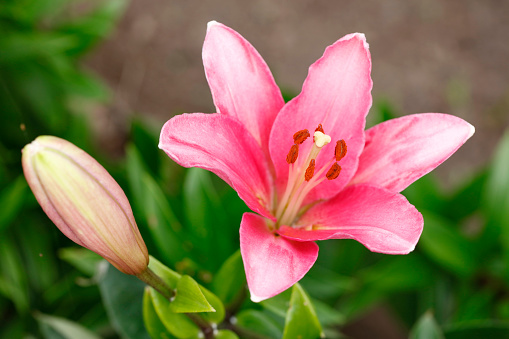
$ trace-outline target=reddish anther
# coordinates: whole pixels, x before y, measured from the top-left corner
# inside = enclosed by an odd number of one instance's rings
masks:
[[[323,128],[321,124],[319,124],[317,128],[316,127],[315,132],[317,131],[321,131],[320,132],[325,134]]]
[[[339,140],[336,145],[335,150],[335,155],[336,161],[340,161],[343,157],[344,158],[347,152],[347,146],[345,141],[343,140]]]
[[[293,136],[294,142],[298,145],[303,143],[310,135],[309,131],[306,129],[296,132]]]
[[[306,168],[305,176],[305,180],[308,181],[313,177],[315,168],[315,159],[312,159],[307,169]]]
[[[298,158],[298,154],[299,146],[296,144],[294,144],[291,148],[286,158],[287,163],[290,164],[294,163],[297,159]]]
[[[339,175],[340,173],[342,168],[336,163],[334,163],[331,168],[330,168],[326,174],[327,179],[330,180],[336,179]]]

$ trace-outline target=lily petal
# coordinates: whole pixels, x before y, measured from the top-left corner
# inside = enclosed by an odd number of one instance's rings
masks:
[[[318,254],[318,246],[313,242],[299,242],[286,239],[275,234],[267,228],[266,219],[253,213],[245,213],[242,218],[240,230],[240,247],[245,269],[248,286],[251,294],[251,301],[258,302],[270,298],[289,288],[306,274],[316,261]]]
[[[298,224],[307,226],[300,228],[284,226],[279,229],[278,233],[288,239],[303,241],[307,241],[331,239],[354,239],[360,242],[372,251],[389,254],[407,254],[413,250],[422,232],[423,226],[423,216],[406,199],[403,195],[382,188],[366,185],[357,185],[348,187],[332,199],[313,207],[300,218]]]
[[[438,166],[448,158],[473,135],[475,130],[473,126],[461,119],[451,115],[435,113],[424,113],[405,116],[397,119],[390,120],[375,126],[366,131],[366,142],[364,150],[359,160],[359,167],[351,183],[366,183],[386,188],[394,192],[400,192],[412,183]]]
[[[293,143],[292,134],[303,129],[308,129],[311,133],[321,123],[325,133],[331,136],[332,142],[324,147],[316,162],[317,169],[333,157],[336,140],[344,139],[348,147],[347,156],[341,161],[342,171],[338,179],[325,181],[308,194],[308,198],[304,203],[319,199],[324,199],[334,196],[348,183],[353,176],[357,168],[358,158],[364,146],[364,138],[365,118],[372,103],[371,91],[372,81],[370,76],[371,68],[371,61],[368,45],[363,34],[355,33],[344,37],[326,49],[323,56],[310,67],[309,72],[301,93],[284,107],[275,120],[270,139],[270,153],[276,169],[278,190],[281,195],[287,180],[288,167],[285,158]],[[310,141],[301,145],[300,154],[305,154],[311,146]]]
[[[225,25],[212,21],[208,25],[207,33],[203,48],[203,60],[207,79],[210,87],[217,112],[235,117],[248,129],[268,156],[268,140],[273,122],[277,114],[284,105],[284,101],[271,73],[265,62],[253,46],[238,33]]]
[[[242,200],[253,210],[265,216],[272,218],[269,211],[272,197],[270,178],[266,161],[263,152],[256,141],[240,122],[228,116],[219,114],[211,114],[196,113],[175,116],[164,125],[161,132],[159,147],[166,152],[169,157],[184,167],[199,167],[214,172],[236,190]]]

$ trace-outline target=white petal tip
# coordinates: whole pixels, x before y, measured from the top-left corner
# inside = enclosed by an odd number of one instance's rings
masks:
[[[250,298],[252,302],[258,303],[266,299],[268,298],[266,298],[260,297],[255,295],[251,293],[251,294]]]
[[[469,123],[466,123],[469,125],[470,129],[467,139],[469,139],[475,132],[475,127]]]
[[[207,31],[208,31],[214,26],[219,25],[221,24],[214,20],[211,21],[210,20],[207,24]]]

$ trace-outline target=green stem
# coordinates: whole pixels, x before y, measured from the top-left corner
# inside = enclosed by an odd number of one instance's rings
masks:
[[[175,296],[175,291],[171,288],[157,275],[149,268],[148,268],[137,276],[137,277],[148,285],[152,287],[169,300]]]
[[[148,268],[137,276],[139,279],[156,290],[167,299],[170,300],[175,297],[176,294],[174,289],[170,288],[162,279],[149,268]],[[203,333],[205,339],[214,339],[214,330],[208,322],[196,314],[192,313],[185,313],[186,316],[198,326]]]

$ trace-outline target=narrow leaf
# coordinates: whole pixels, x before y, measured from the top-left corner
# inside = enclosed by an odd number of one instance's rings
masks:
[[[190,276],[184,275],[179,280],[175,292],[175,298],[171,301],[170,308],[171,311],[177,313],[187,313],[210,312],[215,312],[214,308],[210,305],[201,291],[199,285]]]
[[[74,339],[78,338],[83,339],[99,339],[100,337],[91,331],[79,324],[63,318],[47,315],[40,313],[35,313],[34,317],[39,323],[42,331],[46,339],[54,339],[59,338],[70,339]]]
[[[151,296],[150,287],[146,286],[145,291],[143,298],[143,318],[145,325],[145,327],[149,334],[152,339],[173,339],[174,337],[166,328],[159,318],[154,307],[153,301]]]
[[[444,335],[443,335],[442,331],[434,318],[432,312],[428,311],[420,318],[412,330],[410,334],[410,339],[444,339]]]
[[[322,329],[315,311],[309,297],[298,283],[292,287],[292,295],[290,301],[290,306],[287,312],[285,326],[283,334],[283,339],[301,338],[302,339],[315,339],[323,336]]]

